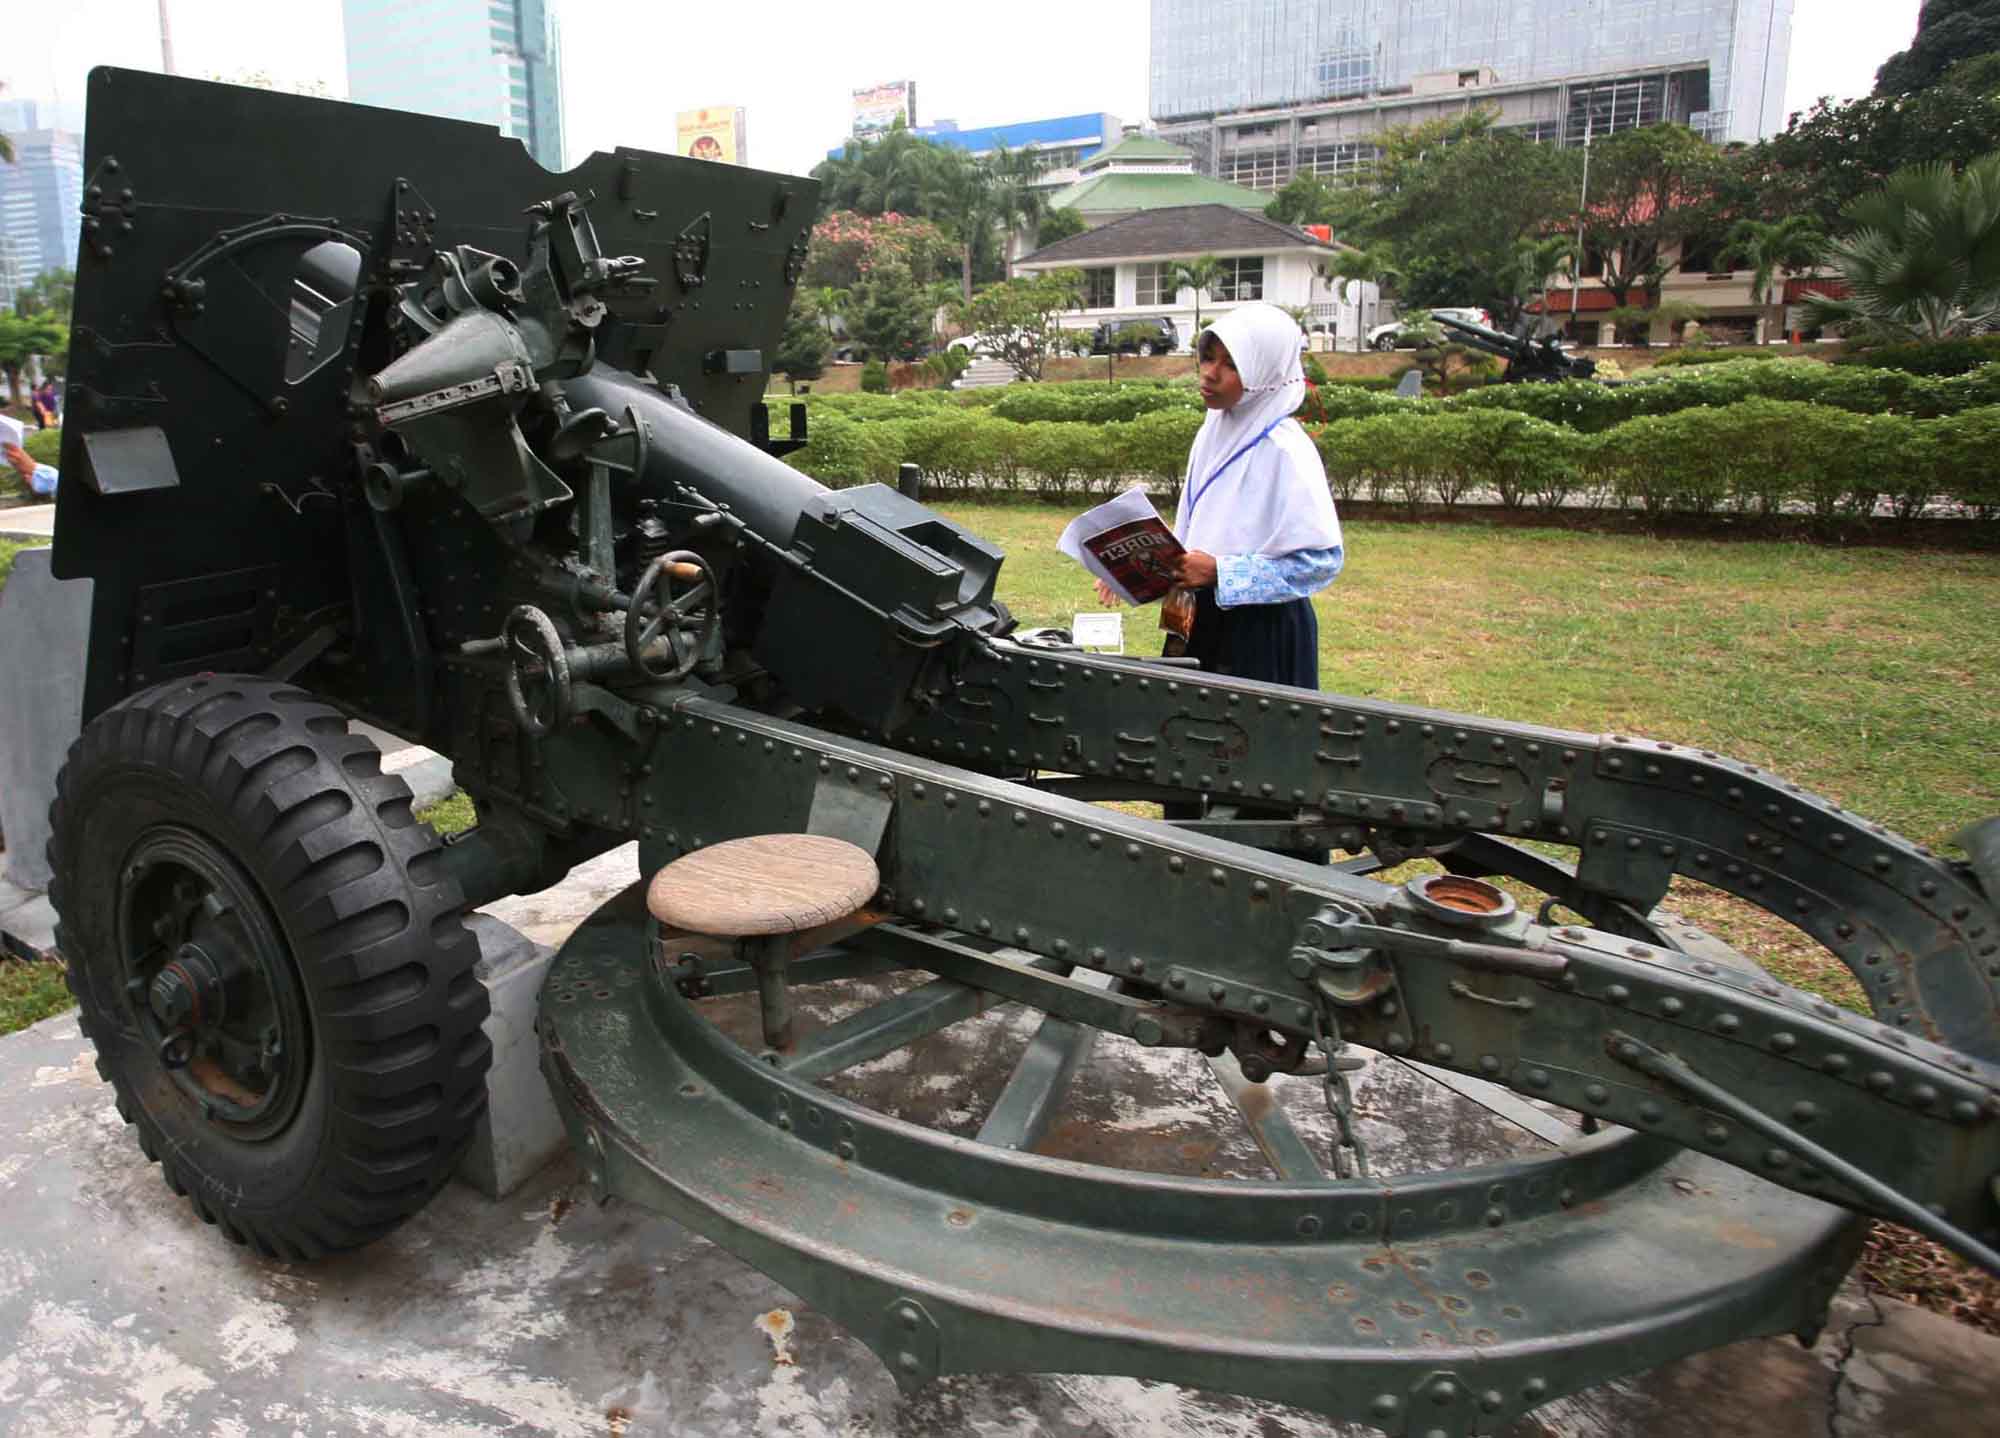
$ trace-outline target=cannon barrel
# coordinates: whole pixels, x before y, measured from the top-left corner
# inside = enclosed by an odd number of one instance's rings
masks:
[[[693,490],[719,506],[725,506],[759,537],[778,544],[790,543],[801,515],[824,505],[832,490],[699,414],[685,403],[624,372],[601,365],[564,385],[565,395],[573,409],[599,408],[616,421],[629,410],[649,433],[637,482],[648,491],[677,486]]]
[[[893,731],[907,718],[931,653],[972,636],[999,633],[1007,627],[1006,610],[993,598],[1002,555],[990,544],[884,484],[832,491],[749,442],[703,418],[677,399],[624,372],[600,368],[564,385],[572,408],[595,407],[614,417],[630,413],[643,427],[642,452],[634,480],[652,496],[688,491],[716,506],[739,532],[744,558],[771,586],[753,646],[757,658],[805,707],[837,710],[879,732]]]

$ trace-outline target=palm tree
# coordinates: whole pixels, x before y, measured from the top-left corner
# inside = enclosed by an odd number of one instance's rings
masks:
[[[1222,261],[1214,254],[1205,254],[1191,261],[1175,262],[1172,271],[1172,281],[1177,291],[1182,288],[1190,288],[1194,291],[1195,303],[1194,337],[1198,340],[1203,328],[1201,321],[1201,301],[1223,275]]]
[[[1764,343],[1768,337],[1770,319],[1770,294],[1778,271],[1796,272],[1813,266],[1826,239],[1811,216],[1793,215],[1775,222],[1740,220],[1728,235],[1721,255],[1725,262],[1742,263],[1752,270],[1750,298],[1760,309],[1755,342]]]
[[[843,320],[845,308],[850,304],[852,297],[850,290],[830,285],[818,287],[813,293],[812,302],[818,318],[824,324],[830,340],[837,340],[840,336],[836,326],[836,320]]]
[[[1017,234],[1024,230],[1032,233],[1048,212],[1047,194],[1036,186],[1043,169],[1040,158],[1031,150],[1010,151],[1003,145],[985,161],[993,180],[993,214],[1001,230],[1003,278],[1010,278]]]
[[[1558,234],[1537,238],[1524,238],[1517,242],[1508,294],[1502,297],[1506,306],[1505,323],[1510,327],[1517,321],[1528,303],[1538,296],[1544,297],[1544,313],[1548,308],[1545,297],[1550,280],[1573,274],[1575,266],[1575,241],[1571,235]]]
[[[1850,293],[1845,300],[1812,297],[1807,305],[1817,323],[1842,325],[1908,340],[1928,341],[1976,335],[2000,328],[2000,152],[1976,160],[1955,176],[1947,163],[1922,164],[1897,171],[1882,188],[1850,204],[1846,216],[1855,229],[1827,246],[1823,260],[1839,272]]]
[[[1317,272],[1322,279],[1337,287],[1342,282],[1355,281],[1376,285],[1378,298],[1392,290],[1401,277],[1386,245],[1378,243],[1365,248],[1340,248],[1334,256],[1317,267]],[[1366,324],[1357,315],[1357,332],[1361,339],[1365,339]]]
[[[939,151],[928,196],[929,214],[945,223],[960,245],[962,298],[969,303],[972,293],[972,264],[975,251],[993,225],[995,213],[995,187],[991,171],[964,151],[953,149]]]

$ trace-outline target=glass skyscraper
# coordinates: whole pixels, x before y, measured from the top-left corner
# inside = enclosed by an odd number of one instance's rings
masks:
[[[558,30],[551,0],[344,0],[349,98],[356,102],[491,124],[522,141],[545,169],[564,169]]]
[[[54,110],[45,113],[35,100],[0,101],[0,130],[10,135],[15,151],[15,164],[0,164],[0,307],[11,309],[19,288],[47,270],[76,267],[80,230],[82,137],[77,133],[54,127]]]
[[[1701,117],[1695,127],[1719,141],[1754,141],[1781,129],[1793,0],[1151,0],[1150,114],[1162,124],[1274,109],[1435,91],[1455,77],[1465,88],[1542,86],[1585,77],[1611,78],[1672,71],[1682,75],[1681,108]],[[1705,74],[1704,95],[1688,87],[1695,73]]]

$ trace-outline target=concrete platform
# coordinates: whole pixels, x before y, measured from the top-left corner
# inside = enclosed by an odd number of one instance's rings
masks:
[[[52,503],[0,507],[0,538],[30,541],[53,538],[56,505]]]
[[[168,1192],[119,1120],[71,1015],[0,1041],[0,1213],[0,1433],[377,1436],[534,1434],[573,1438],[758,1434],[824,1438],[965,1434],[998,1438],[1317,1438],[1369,1432],[1278,1405],[1123,1378],[1069,1375],[957,1377],[904,1399],[876,1357],[782,1288],[679,1225],[624,1205],[599,1208],[567,1156],[498,1204],[457,1183],[398,1233],[367,1251],[309,1266],[264,1263],[227,1243]],[[1848,1293],[1815,1349],[1786,1340],[1750,1341],[1553,1403],[1504,1431],[1519,1438],[1706,1438],[1752,1432],[1774,1438],[1986,1432],[2000,1397],[2000,1342],[1924,1313]],[[1106,1044],[1080,1074],[1068,1115],[1048,1141],[1071,1156],[1141,1157],[1192,1172],[1229,1173],[1257,1163],[1254,1148],[1216,1124],[1220,1101],[1193,1080],[1192,1056],[1165,1055],[1133,1084],[1128,1046]],[[859,1085],[905,1084],[927,1116],[951,1128],[979,1122],[968,1094],[1007,1065],[1032,1026],[1004,1007],[869,1067]],[[1446,1145],[1509,1146],[1519,1137],[1481,1137],[1468,1106],[1377,1065],[1361,1082],[1364,1135],[1390,1164],[1424,1164]],[[633,873],[629,849],[608,854],[550,893],[493,907],[536,939],[550,943]],[[1324,1136],[1314,1085],[1292,1082],[1280,1095],[1311,1143]]]

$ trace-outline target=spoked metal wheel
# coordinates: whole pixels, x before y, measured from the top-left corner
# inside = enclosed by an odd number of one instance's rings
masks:
[[[1112,988],[1129,1007],[1118,1033],[1005,1002],[1028,969],[1102,992],[1106,979],[936,926],[889,922],[793,965],[801,1037],[783,1057],[762,1051],[749,968],[656,942],[635,891],[607,906],[563,948],[543,994],[544,1067],[595,1185],[682,1219],[794,1289],[874,1348],[906,1388],[951,1371],[1115,1372],[1277,1399],[1401,1433],[1484,1433],[1542,1401],[1736,1337],[1810,1328],[1854,1252],[1855,1220],[1640,1131],[1603,1127],[1472,1078],[1372,1054],[1355,1080],[1355,1113],[1377,1160],[1366,1176],[1332,1177],[1333,1127],[1317,1075],[1251,1083],[1234,1057],[1171,1047],[1157,990]]]

